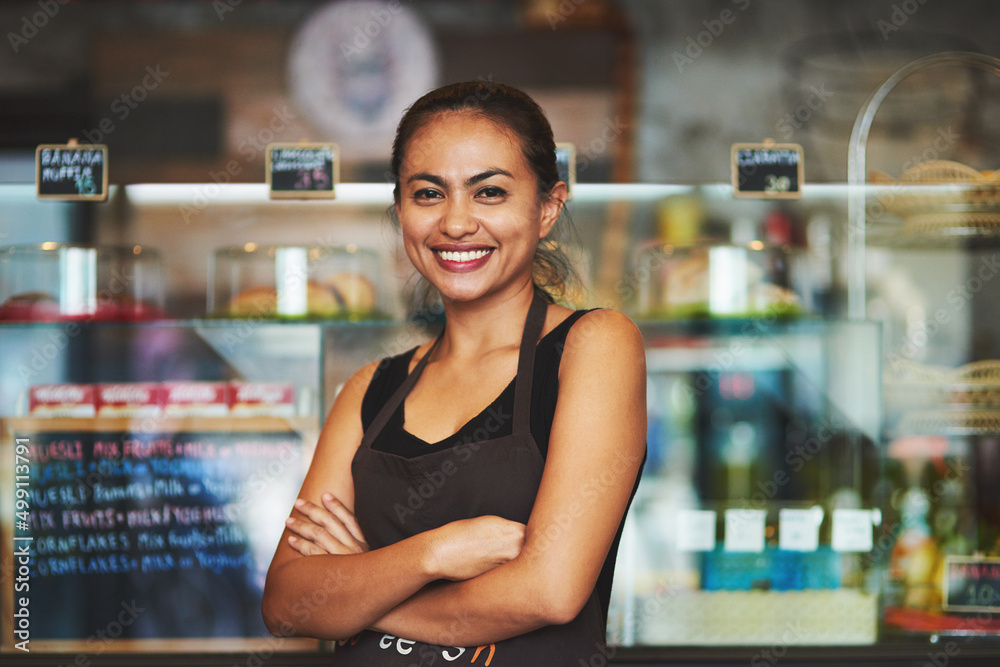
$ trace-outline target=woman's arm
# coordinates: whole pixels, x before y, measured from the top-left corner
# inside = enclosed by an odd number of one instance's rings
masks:
[[[296,538],[286,527],[267,574],[262,605],[264,623],[273,634],[310,636],[325,639],[347,638],[365,628],[433,580],[472,577],[517,555],[523,542],[523,526],[497,517],[483,517],[453,524],[406,539],[386,548],[369,551],[353,519],[354,491],[350,465],[362,437],[360,410],[362,397],[377,366],[373,363],[355,374],[339,393],[327,418],[298,500],[320,505],[324,491],[341,500],[344,509],[338,534],[335,520],[329,523],[339,546],[337,554],[302,556],[288,541]],[[293,524],[309,524],[297,505],[291,516]]]
[[[423,589],[375,621],[374,628],[410,639],[447,645],[472,646],[494,642],[544,626],[569,622],[580,612],[592,592],[627,505],[645,452],[646,423],[644,346],[638,329],[624,316],[611,310],[597,310],[582,317],[569,332],[560,367],[560,387],[543,478],[526,531],[524,548],[517,557],[472,579]]]

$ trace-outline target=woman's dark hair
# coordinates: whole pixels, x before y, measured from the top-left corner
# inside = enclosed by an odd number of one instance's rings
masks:
[[[392,149],[390,171],[394,184],[394,196],[398,202],[400,189],[399,176],[403,158],[412,138],[421,128],[441,114],[450,112],[476,114],[492,122],[515,138],[537,181],[539,197],[548,198],[552,187],[560,180],[556,161],[555,144],[551,127],[543,111],[531,97],[517,88],[491,81],[478,80],[447,85],[428,92],[407,109],[398,125]],[[564,212],[548,237],[539,243],[534,259],[533,279],[535,287],[540,290],[551,300],[562,298],[579,281],[569,259],[560,247],[558,238],[567,225]]]

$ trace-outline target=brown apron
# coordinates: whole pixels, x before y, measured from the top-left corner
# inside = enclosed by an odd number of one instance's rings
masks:
[[[373,550],[453,521],[484,515],[495,515],[527,524],[545,464],[529,428],[531,390],[535,351],[546,316],[546,302],[537,293],[528,312],[521,342],[515,386],[513,415],[495,414],[496,419],[514,418],[511,436],[455,444],[452,448],[408,458],[370,448],[372,442],[401,404],[418,379],[434,349],[429,350],[380,411],[366,432],[352,463],[356,517]],[[332,664],[365,666],[460,665],[466,664],[522,667],[591,664],[606,664],[604,618],[595,589],[580,614],[569,624],[547,627],[484,647],[452,647],[424,644],[368,630],[337,645]]]

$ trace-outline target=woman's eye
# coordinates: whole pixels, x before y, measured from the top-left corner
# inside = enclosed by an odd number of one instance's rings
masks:
[[[505,190],[497,186],[487,186],[480,190],[476,195],[481,198],[494,199],[502,197],[507,194]]]
[[[442,195],[434,189],[425,188],[416,191],[413,195],[414,200],[429,200],[438,198]]]

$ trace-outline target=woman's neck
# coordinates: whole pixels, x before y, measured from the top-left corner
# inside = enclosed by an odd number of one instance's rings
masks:
[[[470,302],[446,302],[444,306],[447,324],[436,357],[446,356],[453,360],[460,359],[474,360],[498,349],[519,345],[528,311],[534,296],[534,284],[528,283],[525,287],[512,294],[496,297],[488,302],[481,300]]]

